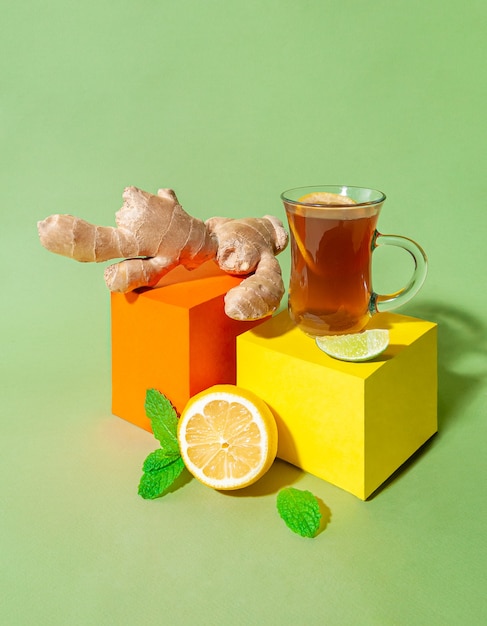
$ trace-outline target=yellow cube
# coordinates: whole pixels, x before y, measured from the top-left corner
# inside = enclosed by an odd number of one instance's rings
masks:
[[[343,362],[329,357],[318,348],[313,339],[297,329],[285,311],[237,337],[237,384],[258,394],[273,410],[279,430],[279,457],[365,500],[437,431],[437,329],[434,323],[397,314],[384,313],[373,316],[368,328],[388,328],[390,333],[390,344],[386,351],[374,360],[362,363]]]

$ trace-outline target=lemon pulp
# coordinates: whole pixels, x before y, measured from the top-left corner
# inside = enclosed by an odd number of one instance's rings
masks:
[[[252,484],[267,472],[275,458],[277,451],[277,427],[272,412],[262,400],[248,390],[232,385],[215,385],[191,398],[181,416],[178,427],[178,438],[181,454],[188,470],[201,482],[216,489],[238,489]]]

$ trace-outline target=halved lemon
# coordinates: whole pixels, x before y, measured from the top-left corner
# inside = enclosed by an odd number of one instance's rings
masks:
[[[369,360],[383,353],[389,344],[389,331],[386,329],[371,329],[363,332],[354,334],[316,337],[316,342],[319,348],[331,357],[345,361],[360,362]]]
[[[276,422],[270,409],[264,401],[248,390],[232,385],[216,385],[192,397],[181,414],[178,426],[178,438],[181,455],[187,468],[193,476],[203,483],[218,490],[231,490],[245,487],[255,482],[267,472],[276,457],[278,436]]]

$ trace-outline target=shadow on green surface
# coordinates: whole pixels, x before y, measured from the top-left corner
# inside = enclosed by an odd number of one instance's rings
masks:
[[[372,501],[376,497],[392,485],[398,479],[408,473],[421,458],[426,454],[433,444],[436,439],[437,433],[431,437],[396,470],[371,494],[366,498],[366,502]]]
[[[461,409],[475,393],[478,386],[485,380],[487,373],[487,327],[480,319],[468,312],[444,303],[428,303],[415,308],[411,315],[436,323],[438,327],[438,432],[439,436],[447,429],[451,419],[461,419]],[[366,500],[371,500],[385,490],[401,476],[409,472],[420,459],[434,444],[438,435],[434,435],[427,441],[407,460],[375,491]]]
[[[238,497],[258,497],[268,495],[277,494],[280,490],[290,486],[294,483],[306,472],[281,459],[276,459],[271,468],[266,474],[255,483],[245,488],[233,491],[220,491],[224,495]],[[332,517],[331,509],[326,504],[323,500],[315,495],[318,503],[321,514],[321,519],[320,526],[315,536],[319,535],[326,529],[330,522]]]
[[[438,408],[439,430],[443,430],[455,416],[459,417],[459,410],[475,392],[480,383],[485,380],[487,373],[487,328],[483,321],[471,313],[448,304],[439,303],[427,303],[414,309],[414,315],[438,324]]]
[[[257,497],[276,493],[280,490],[293,484],[302,476],[304,472],[298,468],[280,459],[276,459],[267,473],[254,484],[241,489],[229,491],[222,491],[222,494],[239,497]]]
[[[186,467],[179,476],[169,488],[163,492],[162,496],[175,492],[182,488],[188,484],[193,480],[193,477]]]
[[[315,536],[319,536],[323,532],[324,532],[331,521],[332,515],[331,510],[324,502],[321,498],[317,497],[318,502],[321,514],[321,520],[320,527],[318,531]]]

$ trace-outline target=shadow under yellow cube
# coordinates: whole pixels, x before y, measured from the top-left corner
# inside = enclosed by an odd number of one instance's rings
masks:
[[[331,358],[318,349],[313,339],[296,328],[285,311],[237,338],[237,384],[258,394],[273,410],[278,425],[279,437],[278,457],[287,461],[365,500],[437,431],[437,329],[434,323],[397,314],[383,313],[373,317],[368,328],[388,328],[390,333],[390,345],[384,353],[372,361],[361,363],[348,363]]]

